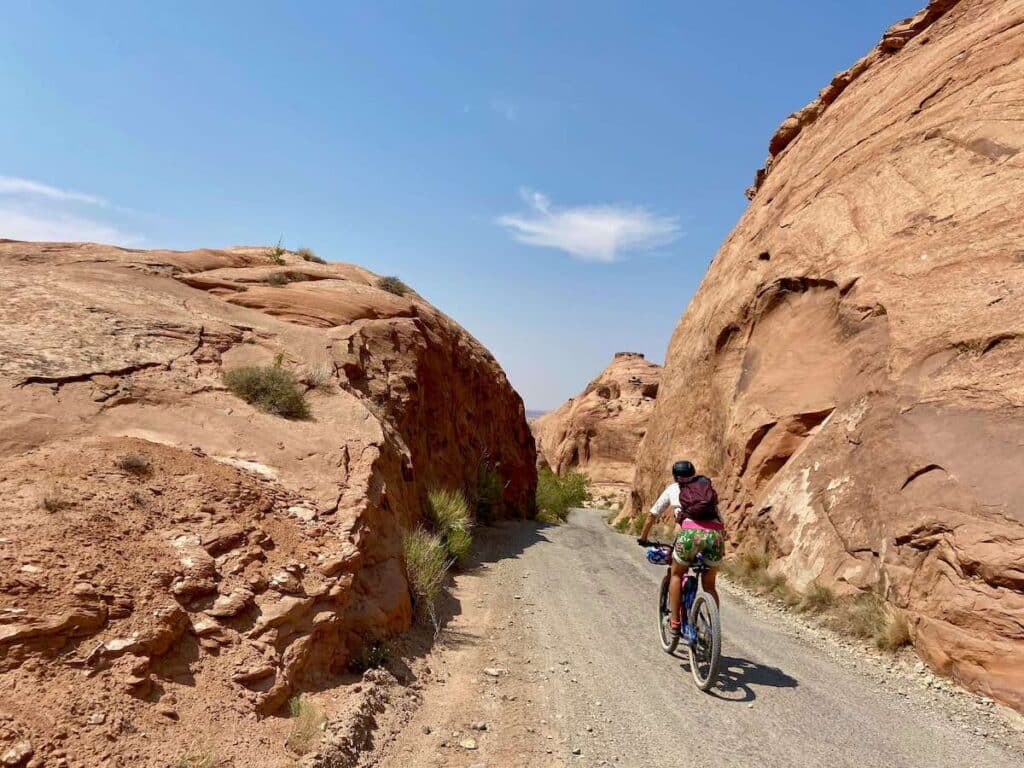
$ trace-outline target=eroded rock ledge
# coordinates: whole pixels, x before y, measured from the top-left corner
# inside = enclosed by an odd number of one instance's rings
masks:
[[[37,244],[2,241],[0,249],[0,576],[0,744],[29,744],[33,761],[72,766],[121,765],[166,767],[206,738],[227,739],[238,765],[276,765],[260,750],[274,724],[261,721],[298,692],[334,684],[360,646],[407,628],[412,612],[400,554],[401,531],[419,520],[426,491],[437,486],[474,490],[481,470],[497,472],[504,496],[492,511],[497,515],[527,514],[535,483],[534,450],[521,401],[490,354],[459,326],[412,291],[400,297],[377,288],[375,275],[355,265],[319,265],[288,254],[276,265],[260,247],[182,252],[129,250],[89,244]],[[224,389],[223,371],[247,364],[271,364],[277,359],[303,382],[314,418],[293,422],[258,411]]]

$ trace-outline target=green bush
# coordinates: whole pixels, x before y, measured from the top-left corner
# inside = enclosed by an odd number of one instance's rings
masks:
[[[476,487],[473,496],[473,506],[477,520],[485,524],[490,523],[498,517],[503,503],[504,493],[504,482],[500,473],[497,468],[485,459],[478,464]]]
[[[545,466],[539,471],[536,494],[537,519],[542,522],[557,524],[566,520],[570,509],[584,504],[589,498],[589,480],[585,474],[573,471],[561,476]]]
[[[440,595],[450,562],[446,548],[441,537],[422,529],[417,529],[406,534],[403,540],[403,547],[407,577],[413,593],[419,604],[427,613],[436,626],[435,602]]]
[[[224,376],[225,384],[231,392],[263,411],[291,419],[303,420],[310,418],[310,412],[302,391],[295,377],[278,365],[273,366],[255,366],[238,368],[227,372]]]
[[[448,556],[457,562],[464,563],[470,552],[472,542],[470,510],[464,495],[459,491],[434,489],[428,493],[428,510],[436,531],[443,541]]]
[[[386,643],[367,643],[349,662],[349,669],[354,672],[360,674],[368,670],[386,666],[390,658],[391,651],[390,646]]]
[[[376,287],[393,294],[400,296],[404,296],[410,289],[402,280],[395,276],[385,276],[378,279],[376,283]]]
[[[625,533],[630,527],[632,523],[632,518],[628,517],[622,517],[615,523],[614,527],[618,532]]]
[[[326,260],[320,257],[311,249],[307,247],[300,247],[296,252],[299,257],[305,261],[321,264],[327,264]]]

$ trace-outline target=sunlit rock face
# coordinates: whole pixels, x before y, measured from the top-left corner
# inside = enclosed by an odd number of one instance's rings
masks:
[[[732,541],[767,548],[776,570],[800,588],[817,579],[842,591],[875,590],[910,617],[914,645],[933,666],[975,689],[1024,709],[1024,354],[1024,3],[1001,0],[935,1],[916,16],[891,28],[872,52],[829,84],[815,101],[785,121],[771,143],[771,157],[749,192],[753,202],[721,248],[672,337],[652,420],[639,454],[633,504],[637,510],[654,500],[674,459],[689,457],[717,481]]]

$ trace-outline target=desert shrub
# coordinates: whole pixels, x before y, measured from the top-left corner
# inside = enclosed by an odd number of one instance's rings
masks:
[[[441,536],[448,556],[457,562],[464,562],[468,556],[472,545],[472,524],[468,502],[460,491],[437,489],[428,492],[428,511],[437,533]]]
[[[286,740],[286,746],[293,752],[299,755],[305,755],[311,751],[319,737],[322,725],[327,721],[323,712],[315,703],[296,695],[289,702],[289,710],[291,717],[291,726],[289,734]]]
[[[149,461],[143,456],[132,454],[121,456],[117,463],[118,468],[130,474],[142,477],[150,474],[151,468]]]
[[[536,495],[537,520],[556,524],[565,521],[571,508],[581,506],[589,497],[589,480],[585,474],[572,471],[560,476],[548,467],[539,470]]]
[[[405,534],[403,541],[403,548],[407,578],[418,606],[430,618],[436,629],[438,625],[435,607],[436,600],[440,596],[450,562],[445,544],[440,536],[420,528]]]
[[[307,247],[300,247],[296,252],[299,257],[305,261],[321,264],[327,264],[326,260],[320,257],[311,249]]]
[[[813,581],[800,599],[799,608],[801,611],[811,613],[822,613],[835,606],[836,598],[834,592],[828,587],[815,581]]]
[[[288,270],[275,272],[268,276],[266,280],[267,283],[276,286],[284,286],[294,282],[299,282],[309,280],[308,276],[300,272]]]
[[[399,296],[404,296],[410,289],[402,280],[395,276],[385,276],[379,278],[376,282],[376,287],[380,289]]]
[[[614,525],[616,530],[621,533],[625,533],[629,529],[632,522],[632,518],[628,517],[621,517]]]
[[[59,488],[51,488],[44,491],[41,500],[42,508],[49,512],[55,513],[71,507],[72,503]]]
[[[279,365],[272,366],[255,366],[238,368],[227,372],[224,376],[225,384],[231,392],[263,411],[291,419],[308,419],[311,415],[303,393],[294,376]]]
[[[281,265],[285,264],[284,257],[287,252],[280,239],[275,246],[265,252],[265,256],[271,261],[276,264]]]
[[[880,632],[876,633],[874,640],[877,647],[882,650],[894,651],[911,643],[911,639],[909,623],[902,612],[895,610],[888,616],[885,625]]]
[[[301,380],[311,389],[323,391],[330,391],[334,389],[335,382],[334,377],[334,368],[332,364],[324,362],[311,365],[306,367],[302,375]]]
[[[869,592],[838,600],[826,619],[827,626],[841,633],[872,642],[880,649],[893,651],[909,643],[910,639],[909,626],[904,615],[900,612],[887,606],[883,598],[875,593]]]
[[[724,561],[722,568],[725,573],[760,594],[775,597],[791,608],[799,604],[801,596],[792,589],[784,576],[771,574],[768,569],[771,560],[765,552],[747,549]]]
[[[472,495],[473,499],[472,505],[474,509],[476,520],[486,524],[497,518],[501,510],[504,496],[504,483],[501,475],[496,466],[492,464],[485,458],[480,461],[477,470],[476,486]]]
[[[350,670],[356,673],[360,674],[368,670],[386,666],[390,658],[391,650],[387,643],[368,643],[350,660],[349,665]]]

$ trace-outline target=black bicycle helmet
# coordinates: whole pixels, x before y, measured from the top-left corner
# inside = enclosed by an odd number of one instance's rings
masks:
[[[692,477],[697,473],[694,466],[690,461],[682,460],[674,463],[672,467],[672,475],[676,478],[688,478]]]

